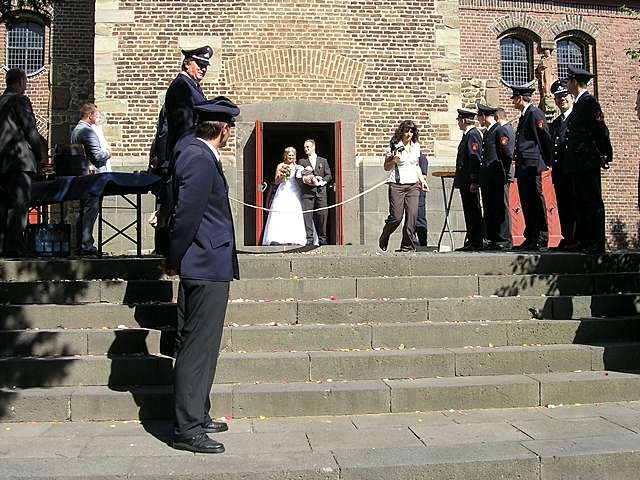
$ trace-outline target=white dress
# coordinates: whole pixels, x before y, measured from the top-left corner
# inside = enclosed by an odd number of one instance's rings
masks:
[[[265,226],[262,245],[278,244],[306,245],[306,234],[303,215],[302,212],[301,191],[296,178],[293,174],[289,179],[279,184],[276,191],[270,209],[275,211],[270,211]]]

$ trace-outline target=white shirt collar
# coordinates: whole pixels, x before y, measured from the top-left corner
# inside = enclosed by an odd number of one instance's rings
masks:
[[[573,108],[574,107],[570,107],[566,112],[562,113],[563,120],[566,120],[571,113]]]
[[[578,101],[578,100],[583,94],[587,93],[587,89],[583,90],[576,96],[574,103]]]
[[[221,162],[221,158],[219,153],[217,149],[207,141],[201,138],[197,137],[196,138],[207,145],[211,150],[214,154],[217,160]]]
[[[464,134],[466,134],[471,130],[474,128],[476,128],[475,125],[468,125],[465,130]]]
[[[527,111],[532,104],[530,103],[528,103],[522,111],[521,116],[524,116]]]

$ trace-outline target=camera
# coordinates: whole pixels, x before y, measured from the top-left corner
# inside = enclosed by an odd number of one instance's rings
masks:
[[[392,149],[392,154],[395,155],[400,153],[404,151],[405,150],[405,146],[403,145],[399,145],[401,146],[393,146]]]

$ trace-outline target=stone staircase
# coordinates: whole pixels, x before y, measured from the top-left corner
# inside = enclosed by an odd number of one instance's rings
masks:
[[[247,249],[241,256],[241,281],[233,282],[220,360],[212,397],[215,416],[239,417],[344,415],[524,407],[640,400],[640,296],[640,253],[612,254],[600,257],[552,253],[542,255],[437,253],[381,254],[369,247],[332,247],[287,253],[275,248]],[[177,280],[163,276],[161,260],[152,258],[0,261],[0,422],[164,419],[172,417],[172,352],[176,307]]]

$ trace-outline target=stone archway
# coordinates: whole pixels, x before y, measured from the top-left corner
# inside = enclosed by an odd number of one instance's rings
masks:
[[[359,113],[359,107],[347,105],[298,100],[280,100],[271,102],[263,102],[241,106],[241,115],[236,122],[235,178],[228,178],[237,197],[248,203],[254,203],[257,189],[255,182],[255,122],[291,124],[295,123],[324,124],[342,122],[342,138],[341,145],[343,192],[344,198],[350,198],[358,193],[358,171],[356,167],[356,129]],[[344,206],[344,243],[360,244],[359,217],[359,202],[352,202]],[[236,237],[239,245],[250,244],[244,240],[251,237],[249,230],[252,224],[248,207],[236,209]]]

